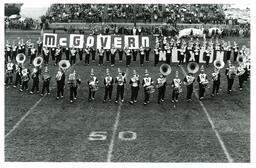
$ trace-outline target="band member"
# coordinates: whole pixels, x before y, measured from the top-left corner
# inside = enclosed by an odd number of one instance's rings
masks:
[[[180,80],[178,75],[179,75],[178,71],[177,70],[176,73],[175,77],[172,81],[172,84],[171,85],[173,89],[172,96],[172,103],[177,102],[178,102],[178,98],[180,92],[181,94],[181,83],[182,85],[181,78]]]
[[[74,47],[73,45],[70,51],[71,55],[71,59],[70,64],[72,65],[76,63],[76,57],[77,51]]]
[[[57,65],[61,60],[62,54],[62,50],[59,44],[57,48],[56,47],[55,58],[55,65]]]
[[[131,51],[128,47],[127,45],[125,49],[126,61],[126,66],[129,67],[131,62]]]
[[[46,90],[48,95],[50,95],[50,89],[49,88],[51,77],[49,73],[48,67],[45,67],[44,74],[42,75],[43,85],[41,93],[41,96],[44,96],[44,91]]]
[[[106,62],[109,62],[110,58],[111,50],[110,49],[106,49]]]
[[[179,51],[178,49],[178,59],[179,63],[178,66],[183,65],[184,64],[184,60],[186,51],[186,47],[184,44]]]
[[[126,80],[125,76],[127,75],[123,74],[122,73],[121,71],[118,67],[118,75],[115,79],[115,83],[117,84],[117,92],[116,96],[115,103],[118,103],[119,99],[119,95],[121,98],[121,102],[124,102],[124,84],[126,84]]]
[[[10,83],[12,86],[13,80],[13,74],[15,69],[15,65],[12,63],[10,57],[6,66],[6,77],[5,82],[6,86],[9,82],[10,79]]]
[[[81,80],[77,74],[76,73],[74,69],[74,72],[69,75],[68,83],[70,86],[70,103],[74,102],[73,101],[73,99],[76,100],[77,98],[77,89],[79,84],[81,84]]]
[[[219,94],[220,80],[220,74],[219,69],[215,68],[213,73],[212,74],[213,88],[211,96],[213,97],[216,92],[217,96]]]
[[[24,65],[23,65],[21,73],[21,77],[22,85],[20,89],[21,93],[24,89],[28,90],[28,83],[30,79],[29,72],[30,74],[29,69],[25,68]]]
[[[39,67],[34,67],[32,72],[31,77],[33,81],[32,88],[30,92],[30,94],[34,94],[35,88],[36,90],[36,92],[39,93],[39,76],[40,74]]]
[[[196,44],[195,48],[194,46],[194,50],[193,53],[194,51],[195,62],[199,64],[200,50],[199,44]]]
[[[156,44],[154,51],[154,66],[156,66],[159,62],[159,44]]]
[[[239,52],[239,48],[235,40],[234,42],[233,51],[234,61],[235,63]]]
[[[123,59],[123,51],[124,53],[123,49],[119,48],[121,49],[118,49],[119,59],[120,64],[121,63]]]
[[[166,55],[166,63],[170,65],[171,61],[171,48],[168,42],[165,47]]]
[[[78,53],[80,61],[82,61],[83,57],[83,48],[79,48],[78,51]]]
[[[66,60],[70,60],[69,56],[70,54],[70,50],[67,46],[65,49],[65,52]]]
[[[131,99],[130,104],[136,103],[137,102],[137,98],[138,94],[140,81],[139,76],[134,69],[133,74],[133,76],[130,80],[129,84],[131,84]]]
[[[187,97],[186,95],[187,102],[192,101],[191,96],[192,98],[193,89],[193,85],[195,81],[195,78],[192,73],[189,73],[184,79],[183,81],[187,88]]]
[[[243,90],[243,84],[245,80],[245,69],[243,64],[240,64],[237,68],[236,76],[237,74],[239,81],[239,90]]]
[[[18,55],[20,53],[22,53],[22,45],[20,40],[18,43],[17,51]]]
[[[50,53],[49,48],[45,47],[43,49],[43,56],[44,64],[47,65],[48,65],[49,61],[49,57]]]
[[[52,61],[55,61],[56,48],[55,47],[51,47],[50,50],[51,58],[52,56]]]
[[[85,64],[88,65],[89,65],[90,55],[90,48],[88,47],[84,49],[85,55]]]
[[[40,38],[40,36],[37,41],[37,45],[38,53],[37,52],[38,55],[42,54],[42,42]]]
[[[199,84],[199,100],[205,99],[204,98],[205,89],[207,86],[208,81],[207,76],[204,72],[204,69],[203,64],[201,68],[200,67],[200,72],[198,76],[197,81]]]
[[[211,54],[211,50],[209,46],[207,47],[206,48],[206,49],[204,53],[204,57],[206,62],[206,67],[208,68]]]
[[[226,60],[230,60],[232,48],[229,40],[226,48],[225,47],[226,53]]]
[[[88,82],[89,90],[89,96],[88,101],[94,100],[95,98],[95,94],[98,89],[98,82],[99,82],[95,75],[94,74],[93,68],[92,70],[91,68],[91,73],[90,78]]]
[[[186,52],[186,57],[185,60],[186,58],[186,63],[189,63],[190,57],[191,59],[191,55],[190,51],[193,51],[193,41],[189,42],[189,43],[186,49],[186,50],[185,54]]]
[[[31,55],[31,50],[33,43],[31,43],[31,39],[29,39],[26,43],[28,56],[29,58]]]
[[[160,72],[159,77],[156,82],[156,85],[158,89],[158,104],[161,104],[159,103],[164,101],[166,86],[166,77],[161,73]]]
[[[30,50],[31,55],[30,58],[30,65],[32,65],[34,59],[35,59],[37,51],[36,48],[35,48],[33,43],[32,42],[32,46]]]
[[[7,40],[6,49],[6,54],[5,61],[9,61],[7,60],[12,58],[11,54],[12,50],[12,48],[8,41]]]
[[[153,86],[153,82],[154,83],[151,77],[149,77],[149,74],[147,68],[145,71],[145,78],[144,76],[142,84],[144,88],[144,96],[145,94],[144,105],[145,105],[149,104],[150,94],[150,88],[154,87]]]
[[[230,61],[228,63],[228,68],[227,68],[225,73],[227,77],[228,85],[227,91],[229,95],[231,93],[233,84],[234,82],[235,76],[236,78],[236,73],[235,66],[232,65]]]
[[[22,85],[21,77],[22,65],[20,62],[19,64],[15,65],[15,75],[16,73],[15,84],[13,86],[15,89],[19,83],[20,89]]]
[[[111,51],[111,66],[113,67],[115,64],[115,60],[116,50],[113,44]]]
[[[57,89],[57,95],[56,99],[59,100],[60,96],[62,98],[64,97],[64,93],[65,79],[65,73],[63,69],[59,68],[59,69],[56,75]]]
[[[99,66],[103,64],[104,55],[104,51],[105,52],[103,47],[102,46],[99,50],[98,48],[99,60],[99,65],[98,63]]]
[[[11,59],[12,61],[15,57],[16,59],[17,51],[17,46],[13,40],[12,49],[12,55]]]
[[[140,65],[143,66],[144,62],[144,60],[145,50],[143,46],[141,46],[140,49]]]
[[[90,49],[90,52],[92,56],[92,62],[95,62],[95,58],[96,52],[94,48],[92,46]]]
[[[108,68],[106,71],[106,77],[104,79],[103,83],[105,87],[105,91],[104,98],[103,102],[105,103],[107,99],[108,96],[109,100],[110,102],[112,98],[113,85],[113,81],[114,83],[113,77],[110,76],[110,73]]]
[[[145,51],[146,61],[148,64],[149,62],[149,57],[151,49],[152,48],[146,47]]]
[[[137,49],[132,49],[133,61],[136,61],[137,57],[138,51]]]

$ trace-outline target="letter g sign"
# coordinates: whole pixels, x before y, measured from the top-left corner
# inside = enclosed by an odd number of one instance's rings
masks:
[[[83,48],[84,40],[84,35],[76,34],[70,34],[70,44],[69,42],[70,46],[69,47],[75,46],[73,47],[75,48]]]

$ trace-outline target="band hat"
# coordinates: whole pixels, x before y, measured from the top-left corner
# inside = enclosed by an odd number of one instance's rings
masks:
[[[149,74],[147,69],[145,69],[145,74],[149,75],[147,74]]]
[[[45,72],[44,70],[45,73],[49,72],[49,70],[47,66],[45,68]]]
[[[177,72],[176,70],[175,77],[178,78],[179,74],[178,70]]]
[[[204,66],[202,65],[200,69],[201,72],[205,71],[204,70]]]
[[[94,74],[94,70],[95,69],[91,68],[91,76],[95,75]]]
[[[106,74],[109,75],[110,73],[109,69],[107,67],[106,72]]]

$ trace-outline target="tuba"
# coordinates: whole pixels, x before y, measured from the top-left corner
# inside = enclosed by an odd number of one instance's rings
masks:
[[[195,62],[189,62],[187,66],[187,68],[188,72],[193,74],[197,73],[199,69],[199,65]]]
[[[36,67],[42,66],[41,65],[43,62],[43,58],[41,57],[37,57],[33,60],[33,65]]]
[[[66,71],[70,66],[70,62],[67,60],[61,60],[59,63],[59,68],[63,70],[64,71]]]
[[[214,63],[213,63],[215,68],[220,69],[224,68],[225,64],[224,61],[220,60],[215,60]]]
[[[170,73],[171,75],[171,66],[170,65],[165,63],[164,65],[163,63],[160,67],[160,73],[161,73],[165,76],[169,75]]]
[[[19,63],[23,64],[24,63],[26,59],[26,55],[22,53],[20,53],[16,56],[16,60],[18,64]]]

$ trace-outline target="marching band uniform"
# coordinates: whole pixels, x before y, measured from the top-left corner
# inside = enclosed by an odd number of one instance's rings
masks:
[[[76,57],[77,51],[73,46],[71,50],[70,49],[71,57],[71,62],[70,60],[71,65],[75,64],[76,62]]]
[[[22,85],[20,89],[21,93],[24,89],[28,90],[28,83],[30,79],[29,73],[30,73],[28,69],[24,67],[23,68],[21,72],[22,76],[21,77]]]
[[[58,46],[57,50],[56,48],[55,57],[56,57],[55,60],[55,65],[56,65],[61,61],[62,53],[60,46]]]
[[[45,65],[48,65],[49,61],[49,56],[50,52],[48,48],[46,47],[44,47],[43,50],[43,57],[45,58],[43,58]]]
[[[131,50],[127,48],[125,51],[126,57],[126,66],[130,66],[131,60]]]
[[[111,77],[109,72],[107,72],[107,76],[105,77],[103,82],[105,87],[104,102],[106,102],[107,98],[108,97],[109,97],[109,101],[111,101],[113,88],[113,81],[114,83],[113,77]]]
[[[142,45],[140,48],[140,65],[143,66],[144,62],[145,49],[144,49]]]
[[[84,49],[85,55],[85,64],[88,65],[89,65],[90,55],[90,48],[86,48]]]
[[[95,74],[91,73],[90,80],[88,81],[89,91],[89,96],[88,101],[94,100],[96,91],[95,88],[97,88],[98,80],[94,75]]]
[[[12,59],[16,58],[17,52],[17,46],[13,40],[12,51],[12,55],[11,59],[14,60]]]
[[[242,90],[243,88],[243,84],[245,80],[245,70],[243,66],[241,64],[239,67],[238,65],[237,71],[238,72],[236,72],[239,79],[239,89]]]
[[[185,55],[184,57],[186,51],[186,47],[184,46],[182,46],[180,50],[178,52],[178,58],[179,62],[178,66],[185,64],[184,63],[184,59]]]
[[[145,51],[146,59],[147,64],[149,61],[149,57],[151,49],[152,48],[146,47]]]
[[[118,76],[115,78],[115,82],[117,85],[117,92],[116,96],[115,103],[118,103],[119,97],[120,95],[121,99],[121,102],[124,102],[124,85],[126,82],[125,75],[122,74],[122,72],[119,72]]]
[[[13,82],[13,74],[15,69],[15,65],[11,62],[10,57],[6,66],[6,77],[5,84],[9,84],[8,83],[10,79],[10,84],[14,83]]]
[[[139,75],[134,72],[133,76],[130,80],[129,84],[131,84],[131,99],[130,104],[136,103],[137,102],[137,98],[138,94],[140,81],[139,76]]]
[[[30,92],[31,95],[32,93],[33,95],[35,88],[38,94],[39,92],[39,78],[40,72],[38,67],[35,67],[33,70],[31,77],[33,81],[32,88]]]
[[[178,102],[178,98],[179,94],[181,91],[181,83],[182,85],[181,79],[178,78],[178,71],[176,71],[176,75],[174,79],[173,78],[172,83],[171,85],[173,89],[172,96],[172,103],[177,102]]]
[[[194,50],[195,62],[199,64],[200,50],[200,49],[198,45],[196,45]]]
[[[40,36],[37,41],[38,54],[39,56],[42,52],[42,41],[40,40]]]
[[[92,62],[95,62],[95,55],[96,53],[94,48],[92,46],[89,51],[91,52],[92,58]]]
[[[104,50],[102,46],[101,49],[98,50],[99,56],[99,65],[102,65],[103,64],[104,54]]]
[[[111,51],[110,49],[106,49],[106,62],[109,62],[110,58],[109,60],[110,57]]]
[[[123,49],[119,49],[118,51],[119,57],[119,62],[122,62],[123,58],[123,51],[124,53]]]
[[[74,102],[73,101],[73,99],[76,100],[77,98],[77,90],[78,86],[81,82],[81,80],[77,74],[76,75],[75,70],[73,73],[69,75],[68,83],[70,86],[70,103]]]
[[[185,60],[186,58],[186,63],[189,63],[189,61],[191,57],[190,51],[193,51],[193,43],[191,42],[192,43],[189,42],[188,46],[185,53],[186,53],[186,57]]]
[[[235,63],[238,55],[239,49],[239,48],[236,42],[234,42],[233,51],[234,61]]]
[[[153,86],[153,81],[151,77],[149,77],[149,75],[147,71],[146,69],[145,76],[143,79],[142,84],[144,88],[144,97],[145,97],[144,101],[144,105],[147,105],[149,102],[150,96],[149,87]]]
[[[50,51],[52,59],[54,62],[55,58],[56,49],[57,48],[54,47],[50,48]]]
[[[159,49],[157,45],[154,50],[154,56],[155,54],[154,59],[154,66],[156,66],[159,62]]]
[[[80,61],[82,61],[83,57],[83,48],[79,48],[78,53]]]
[[[132,49],[133,61],[136,61],[138,50],[136,49]]]
[[[220,75],[219,70],[215,68],[214,72],[212,74],[213,88],[211,96],[214,96],[215,93],[218,94],[220,85]]]
[[[57,89],[57,95],[56,99],[59,100],[60,95],[62,99],[64,95],[65,78],[65,74],[63,70],[61,69],[59,69],[56,75]]]
[[[187,98],[186,96],[187,102],[192,101],[191,96],[192,98],[193,89],[193,85],[195,81],[195,78],[192,73],[189,73],[184,79],[184,81],[183,79],[185,86],[186,84],[187,90]]]
[[[15,89],[19,83],[21,89],[22,83],[21,78],[22,64],[19,64],[15,66],[15,70],[16,74],[15,84],[13,86]]]
[[[158,78],[156,84],[157,82],[158,94],[158,104],[161,104],[159,103],[164,101],[166,86],[166,77],[162,74],[160,72],[160,77]]]
[[[37,51],[36,52],[36,47],[35,49],[33,45],[32,48],[30,50],[31,54],[30,59],[30,65],[32,65],[34,59],[35,59]]]
[[[230,42],[228,42],[228,46],[226,48],[226,60],[230,60],[231,54],[231,49],[232,49],[230,45]]]
[[[229,63],[229,66],[226,70],[225,75],[226,73],[228,84],[228,86],[227,91],[229,95],[232,90],[232,88],[236,74],[235,69],[235,67],[231,65],[230,61]]]
[[[11,55],[12,48],[10,44],[7,44],[6,47],[6,56],[5,60],[7,61],[7,60],[12,58]]]
[[[166,46],[165,45],[166,55],[166,63],[170,65],[171,61],[171,56],[172,52],[171,54],[171,48],[168,42]]]
[[[204,95],[207,82],[208,82],[207,77],[207,76],[204,72],[204,70],[203,65],[200,70],[200,74],[198,76],[197,81],[199,84],[199,100],[200,100],[204,99]]]
[[[116,49],[115,50],[114,46],[112,46],[111,53],[111,66],[114,66],[115,65],[115,61]]]
[[[206,67],[210,66],[209,65],[209,63],[211,52],[210,48],[207,48],[204,53],[205,55]]]
[[[50,94],[50,89],[49,88],[51,77],[49,73],[49,71],[47,67],[45,67],[45,71],[43,75],[42,74],[43,85],[41,93],[41,97],[42,96],[44,95],[44,91],[46,90],[48,95]]]
[[[70,54],[70,50],[67,46],[65,49],[66,60],[70,60],[69,56]]]

